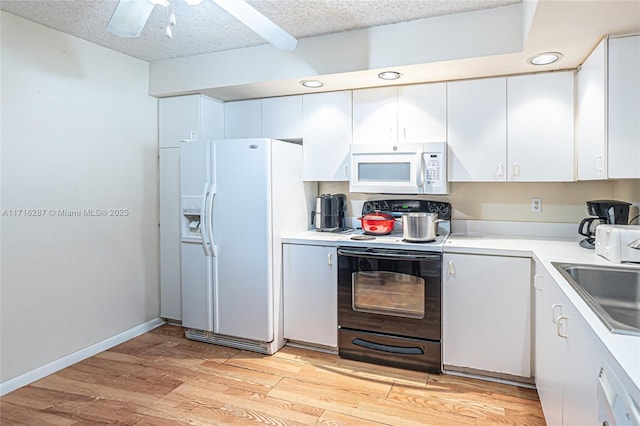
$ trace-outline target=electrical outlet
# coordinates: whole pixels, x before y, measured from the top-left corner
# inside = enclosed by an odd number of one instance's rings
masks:
[[[532,198],[531,201],[531,212],[534,213],[541,213],[542,209],[542,199],[540,198]]]

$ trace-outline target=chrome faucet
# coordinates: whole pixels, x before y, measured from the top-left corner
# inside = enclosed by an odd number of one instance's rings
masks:
[[[628,247],[635,249],[640,250],[640,239],[638,239],[628,244]]]

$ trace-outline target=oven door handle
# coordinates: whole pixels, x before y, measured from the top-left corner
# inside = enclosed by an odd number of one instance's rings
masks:
[[[441,259],[440,254],[423,254],[417,255],[411,254],[389,253],[374,251],[358,251],[346,249],[338,249],[338,254],[344,256],[364,258],[384,259],[411,260],[434,260],[438,261]]]
[[[364,340],[359,338],[356,338],[351,342],[355,345],[363,347],[368,349],[385,352],[398,354],[409,355],[423,355],[424,351],[419,347],[399,347],[376,343]]]

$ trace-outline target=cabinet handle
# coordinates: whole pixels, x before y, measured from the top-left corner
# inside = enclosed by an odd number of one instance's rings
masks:
[[[498,163],[496,171],[496,179],[501,178],[504,174],[504,166],[502,163]]]
[[[552,307],[552,322],[555,324],[557,324],[558,319],[562,314],[562,305],[560,304],[553,304]],[[560,315],[558,316],[556,316],[556,312],[555,314],[557,308],[560,308]]]
[[[603,172],[603,166],[604,164],[602,155],[597,155],[595,156],[594,157],[594,171]]]
[[[513,165],[512,172],[512,176],[515,177],[519,176],[520,174],[520,169],[518,164],[516,163],[518,162],[514,162]]]
[[[543,276],[539,274],[540,275],[534,275],[534,289],[540,291],[544,290],[543,289],[542,285],[539,285],[542,281]]]
[[[567,339],[568,337],[568,335],[562,333],[561,330],[561,323],[564,321],[566,325],[566,322],[568,318],[565,316],[561,316],[557,318],[557,335],[562,338]]]
[[[404,142],[408,141],[407,140],[407,134],[406,127],[403,127],[403,134]]]
[[[327,263],[329,267],[332,267],[333,263],[332,257],[332,253],[329,253],[327,257]]]
[[[344,174],[346,179],[349,180],[349,172],[348,165],[345,165],[344,170]]]
[[[389,134],[389,142],[392,142],[393,140],[392,133],[393,135],[393,129],[394,128],[390,127]]]
[[[452,277],[454,277],[456,276],[456,272],[455,267],[452,261],[450,261],[448,265],[448,275]]]

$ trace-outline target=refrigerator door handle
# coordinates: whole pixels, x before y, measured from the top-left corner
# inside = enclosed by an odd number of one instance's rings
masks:
[[[208,227],[209,229],[208,218],[209,216],[206,209],[207,207],[207,201],[209,196],[210,184],[205,182],[203,189],[202,200],[200,225],[201,231],[202,244],[205,256],[211,256],[210,248],[210,243],[208,239]]]
[[[216,183],[210,185],[210,196],[208,201],[206,213],[207,223],[207,237],[209,245],[210,254],[212,257],[216,257],[216,247],[214,243],[213,226],[213,206],[214,200],[216,193]]]

